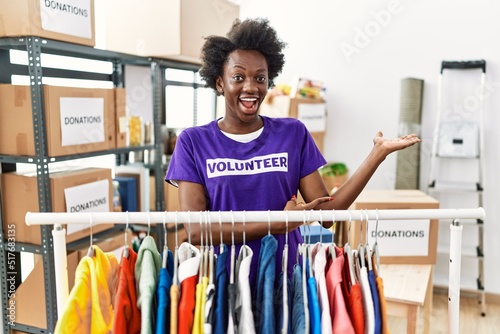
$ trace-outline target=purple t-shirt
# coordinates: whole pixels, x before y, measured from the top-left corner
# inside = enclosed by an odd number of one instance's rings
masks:
[[[299,120],[291,118],[272,118],[261,116],[265,127],[259,137],[248,143],[240,143],[229,138],[220,131],[216,120],[204,126],[188,128],[182,131],[178,137],[165,179],[167,182],[181,180],[202,184],[206,191],[207,211],[254,211],[283,210],[288,200],[297,193],[300,179],[315,171],[326,163],[308,131]],[[289,260],[288,271],[291,276],[296,260],[297,244],[303,242],[299,229],[289,232]],[[246,242],[254,251],[251,273],[255,273],[259,256],[260,239]],[[277,272],[281,271],[281,255],[285,240],[285,235],[275,235],[278,241],[278,249],[276,265]]]

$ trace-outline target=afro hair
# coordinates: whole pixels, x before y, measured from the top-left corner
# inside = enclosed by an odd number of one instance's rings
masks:
[[[268,67],[268,77],[269,87],[275,86],[273,81],[281,72],[284,65],[284,56],[282,51],[286,44],[277,35],[276,31],[269,24],[268,19],[247,19],[243,21],[236,19],[226,37],[212,35],[205,38],[206,40],[201,50],[202,67],[200,70],[200,76],[206,81],[206,86],[213,89],[217,92],[216,87],[216,81],[218,77],[223,75],[223,68],[231,52],[237,50],[256,50],[263,54],[266,60]]]

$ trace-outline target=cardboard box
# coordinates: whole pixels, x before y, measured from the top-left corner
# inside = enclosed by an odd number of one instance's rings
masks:
[[[438,229],[438,220],[423,220],[379,221],[377,231],[376,220],[369,220],[369,245],[373,246],[375,239],[379,245],[381,264],[436,264]],[[355,201],[350,209],[356,210],[365,209],[369,210],[384,209],[439,209],[439,201],[418,190],[364,190]],[[357,248],[360,242],[366,244],[366,222],[352,221],[349,236],[351,248]],[[363,232],[363,239],[359,238]]]
[[[178,192],[178,188],[171,185],[166,182],[163,182],[163,186],[166,211],[173,212],[180,211]],[[157,211],[156,206],[156,194],[155,177],[150,175],[150,195],[149,199],[150,207],[150,211]]]
[[[311,135],[316,145],[322,154],[323,152],[324,154],[324,141],[325,133],[321,132],[316,132],[318,133],[311,133]]]
[[[194,63],[200,63],[200,51],[206,36],[215,35],[225,36],[231,27],[235,19],[239,18],[239,6],[227,0],[201,1],[197,0],[173,0],[169,1],[153,0],[144,0],[140,2],[129,0],[108,0],[95,3],[103,13],[102,17],[104,29],[97,32],[105,34],[104,38],[98,36],[98,40],[106,40],[103,49],[142,56],[149,56],[172,59]],[[151,24],[130,24],[139,21]]]
[[[283,117],[287,117],[296,118],[303,122],[311,134],[320,151],[323,152],[324,148],[324,137],[326,133],[326,102],[322,99],[300,98],[294,98],[285,95],[273,97],[272,102],[262,104],[259,111],[261,115],[278,118]]]
[[[16,232],[15,237],[17,242],[21,242],[35,244],[41,244],[41,230],[39,226],[28,226],[25,222],[25,216],[27,212],[39,212],[37,180],[36,173],[25,174],[12,172],[1,174],[2,204],[2,219],[4,232],[9,224],[15,224],[15,228]],[[111,179],[111,169],[91,168],[84,169],[56,172],[50,174],[50,185],[52,208],[51,212],[67,212],[67,201],[70,197],[65,195],[65,190],[68,191],[69,189],[78,191],[78,186],[93,185],[98,181],[108,181],[108,198],[106,199],[100,197],[105,188],[100,192],[89,193],[85,192],[87,196],[99,196],[95,200],[99,200],[101,205],[108,206],[108,211],[112,212],[112,196],[113,189]],[[78,230],[74,224],[71,229],[67,229],[67,242],[71,242],[86,237],[90,236],[90,228],[85,224]],[[113,224],[99,224],[92,227],[92,232],[95,233],[105,230],[113,226]],[[105,182],[101,185],[105,187]],[[79,208],[72,211],[80,210]]]
[[[44,112],[46,127],[47,155],[53,157],[113,149],[116,145],[115,136],[115,120],[114,91],[110,89],[93,89],[51,86],[44,86]],[[0,154],[30,156],[35,156],[33,121],[30,87],[6,84],[0,84]]]
[[[115,119],[116,141],[116,148],[123,148],[127,146],[127,138],[128,120],[126,112],[126,92],[125,88],[115,88]]]
[[[67,0],[46,0],[42,2],[38,0],[0,0],[0,23],[0,37],[34,36],[90,46],[95,46],[95,27],[94,0],[69,1]]]

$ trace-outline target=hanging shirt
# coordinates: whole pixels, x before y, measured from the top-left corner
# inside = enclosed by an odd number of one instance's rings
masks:
[[[237,275],[236,307],[237,327],[238,334],[255,333],[255,327],[252,309],[252,298],[249,281],[250,268],[253,255],[253,251],[247,246],[243,246],[240,250],[238,258]]]
[[[310,134],[302,122],[292,118],[272,118],[260,116],[264,124],[263,131],[259,137],[247,143],[241,143],[227,137],[220,131],[216,120],[205,125],[185,129],[180,134],[166,174],[166,181],[175,184],[179,179],[200,184],[206,189],[207,211],[236,211],[283,210],[288,200],[297,193],[300,179],[316,171],[326,163]],[[289,232],[288,276],[291,276],[296,257],[297,245],[303,242],[299,228]],[[254,252],[250,274],[250,285],[254,287],[261,244],[261,240],[257,239],[246,243]],[[275,235],[278,242],[277,250],[281,255],[285,242],[285,234]],[[280,256],[275,259],[275,276],[282,270],[282,260]],[[236,250],[239,252],[240,243]]]
[[[300,264],[295,264],[293,273],[291,289],[292,299],[291,326],[291,330],[292,334],[301,334],[305,333],[305,329],[306,325],[305,323],[304,304],[304,298],[302,286],[302,269]]]
[[[214,282],[216,282],[215,273],[216,259],[214,253],[214,247],[210,245],[209,258],[209,282],[206,289],[206,301],[204,315],[204,325],[203,330],[204,334],[212,334],[213,319],[215,307],[214,308],[215,290],[215,286]]]
[[[347,310],[341,286],[342,280],[342,273],[344,262],[343,250],[335,246],[330,248],[330,251],[335,253],[328,256],[326,268],[326,283],[330,308],[330,312],[332,321],[332,334],[354,334],[355,332]]]
[[[121,262],[117,276],[118,276],[118,284],[114,304],[114,308],[115,316],[113,326],[113,333],[127,333],[136,334],[141,332],[141,313],[137,306],[137,299],[135,275],[134,276],[135,265],[137,258],[137,254],[133,249],[129,248],[128,251],[128,257],[124,257],[122,252]]]
[[[308,290],[308,297],[309,311],[311,322],[311,334],[321,334],[321,321],[320,308],[318,299],[317,288],[317,284],[315,279],[312,275],[311,277],[309,277],[307,282]]]
[[[155,322],[156,306],[154,301],[158,278],[162,263],[161,256],[158,251],[155,240],[152,236],[146,236],[141,243],[135,267],[135,275],[138,294],[137,305],[141,312],[141,334],[152,334],[155,327]]]
[[[376,279],[378,294],[379,294],[380,308],[382,327],[382,333],[385,334],[390,334],[388,323],[387,314],[387,309],[384,292],[383,280],[379,275]]]
[[[332,319],[330,313],[330,306],[329,302],[325,276],[326,258],[326,253],[327,247],[320,243],[316,243],[312,250],[314,272],[314,276],[316,280],[318,292],[318,296],[320,308],[321,320],[321,333],[328,334],[332,332]]]
[[[73,334],[94,333],[98,334],[111,332],[113,328],[114,313],[112,304],[116,282],[116,275],[119,265],[117,260],[113,253],[103,253],[101,249],[97,246],[92,246],[94,249],[94,257],[85,256],[78,264],[75,275],[75,283],[69,295],[61,316],[57,321],[54,333],[64,333]]]
[[[226,261],[228,253],[228,249],[226,245],[223,245],[224,251],[218,255],[216,271],[216,283],[215,310],[213,324],[213,334],[222,334],[226,333],[228,322],[228,296],[227,287],[229,279],[228,274],[226,267]]]
[[[275,304],[276,332],[277,333],[292,333],[292,328],[291,324],[292,320],[290,311],[292,310],[292,288],[290,285],[290,281],[283,272],[281,272],[278,279],[278,285],[275,291],[275,298],[274,296]],[[285,291],[286,289],[287,301],[285,304]]]
[[[257,281],[256,281],[253,310],[255,325],[257,333],[272,333],[275,329],[274,306],[273,302],[275,278],[275,264],[277,248],[277,239],[272,235],[267,235],[262,238],[262,244],[258,265]]]
[[[170,322],[170,333],[177,333],[178,331],[178,317],[179,295],[179,286],[176,284],[172,284],[172,285],[170,289]]]
[[[348,259],[347,254],[344,254],[344,267],[342,271],[342,283],[341,281],[342,290],[346,304],[347,309],[354,329],[356,334],[365,334],[365,321],[363,305],[363,300],[360,283],[351,284],[351,280],[349,267],[349,263]]]
[[[374,271],[369,269],[368,274],[368,278],[371,292],[374,311],[375,326],[374,333],[377,334],[381,334],[382,332],[382,326],[380,310],[380,306],[378,293],[375,278]]]
[[[194,321],[192,333],[195,334],[203,334],[204,314],[204,308],[203,306],[206,301],[206,288],[208,284],[208,277],[204,276],[201,282],[196,285],[196,299],[195,308]]]
[[[370,284],[368,279],[367,268],[363,267],[359,268],[360,276],[360,282],[362,294],[364,315],[365,317],[365,333],[374,333],[375,329],[375,317],[374,312],[373,301],[370,288]]]
[[[198,275],[200,259],[200,253],[198,249],[192,245],[184,241],[179,247],[178,250],[179,263],[178,270],[178,276],[180,284],[181,295],[179,303],[178,316],[178,334],[191,334],[194,321],[194,312],[196,299],[195,290],[198,279]]]
[[[158,285],[156,293],[158,303],[156,321],[156,329],[155,331],[157,334],[168,333],[170,326],[170,290],[172,283],[172,278],[174,266],[173,259],[173,255],[170,249],[167,253],[166,267],[160,270]]]

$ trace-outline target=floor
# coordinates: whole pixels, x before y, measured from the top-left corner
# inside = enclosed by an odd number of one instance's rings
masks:
[[[500,305],[496,304],[486,304],[486,317],[481,317],[481,307],[478,303],[478,299],[473,297],[462,297],[460,305],[460,333],[489,334],[495,334],[500,333]],[[430,324],[430,334],[448,334],[448,302],[446,294],[438,293],[434,293],[432,317]],[[389,326],[391,334],[406,333],[406,320],[401,318],[389,317]],[[422,321],[419,321],[419,333],[423,333]]]

